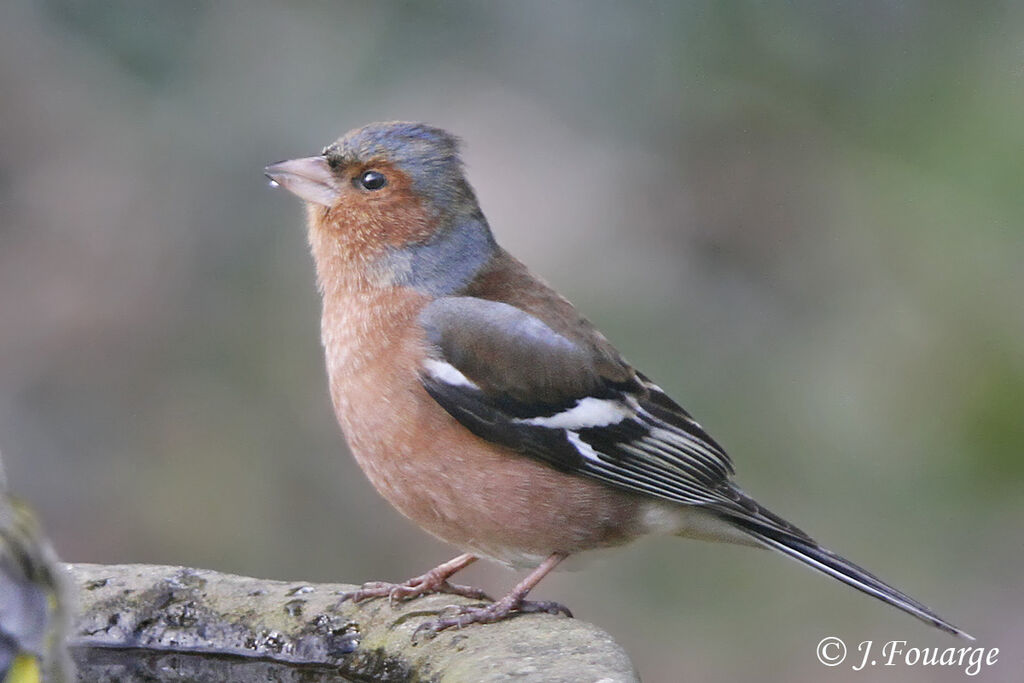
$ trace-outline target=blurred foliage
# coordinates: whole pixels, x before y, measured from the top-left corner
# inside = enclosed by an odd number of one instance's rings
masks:
[[[348,128],[384,118],[427,120],[462,135],[471,178],[499,240],[572,298],[630,358],[686,405],[733,454],[743,486],[765,503],[1007,653],[1024,637],[1021,596],[1024,360],[1024,6],[1011,2],[518,2],[104,2],[11,0],[0,8],[0,402],[0,441],[15,488],[39,509],[62,556],[79,561],[176,563],[278,578],[321,580],[396,579],[422,571],[451,552],[401,520],[367,485],[347,455],[330,410],[318,341],[318,305],[297,202],[266,189],[260,170],[268,162],[314,152]],[[578,574],[556,576],[540,590],[610,630],[632,651],[647,680],[716,679],[820,680],[813,647],[823,635],[948,644],[910,620],[762,552],[652,539]],[[473,569],[468,575],[498,593],[513,580],[505,570]],[[899,680],[959,680],[960,672],[900,669]],[[830,679],[866,680],[837,668]]]

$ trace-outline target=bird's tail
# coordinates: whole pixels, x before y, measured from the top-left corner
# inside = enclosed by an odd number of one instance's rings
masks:
[[[727,514],[728,521],[764,546],[778,551],[806,565],[900,609],[937,628],[959,637],[974,640],[972,636],[943,619],[924,605],[886,583],[865,569],[819,545],[812,539],[771,513],[758,506],[758,513],[752,516]]]

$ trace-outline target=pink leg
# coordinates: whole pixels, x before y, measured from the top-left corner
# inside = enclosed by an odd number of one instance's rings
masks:
[[[371,582],[366,583],[358,590],[346,593],[341,596],[341,602],[351,600],[356,603],[371,598],[388,597],[392,603],[411,599],[432,593],[448,593],[476,599],[490,599],[481,589],[448,583],[448,579],[456,573],[476,561],[477,557],[468,553],[459,556],[434,568],[422,575],[411,579],[403,583]]]
[[[444,617],[422,624],[415,633],[427,632],[432,635],[449,628],[456,627],[460,628],[473,623],[492,623],[500,621],[516,614],[543,612],[553,614],[563,614],[572,618],[571,612],[564,606],[558,603],[547,601],[526,601],[526,596],[537,584],[565,558],[564,554],[556,553],[550,556],[533,571],[508,594],[500,600],[484,607],[460,606],[456,608],[456,613],[450,617]]]

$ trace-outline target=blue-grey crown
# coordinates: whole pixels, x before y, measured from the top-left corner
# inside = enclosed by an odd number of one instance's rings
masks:
[[[475,198],[465,179],[459,151],[460,144],[458,138],[444,130],[421,123],[407,122],[372,123],[350,132],[324,150],[325,155],[338,158],[344,163],[386,161],[396,166],[411,178],[415,191],[435,203],[437,209],[441,211],[457,210],[460,203],[475,202]]]

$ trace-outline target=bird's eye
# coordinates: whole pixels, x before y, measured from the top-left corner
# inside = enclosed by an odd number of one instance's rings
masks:
[[[365,172],[357,178],[358,185],[366,190],[373,191],[377,190],[383,187],[387,184],[387,179],[381,172],[370,170]]]

